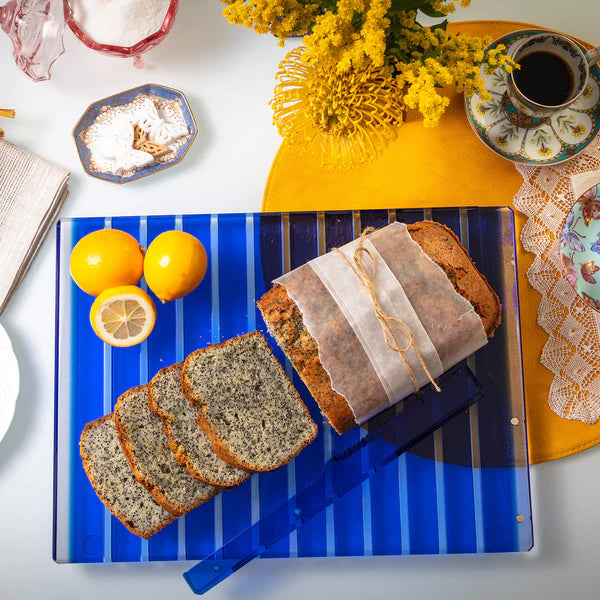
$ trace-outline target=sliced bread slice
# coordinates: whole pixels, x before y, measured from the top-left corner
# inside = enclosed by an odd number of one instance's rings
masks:
[[[145,488],[137,481],[132,472],[119,443],[115,422],[112,413],[86,425],[80,437],[80,452],[85,471],[96,493],[107,509],[133,533],[143,538],[149,537],[174,520],[175,516],[162,508]]]
[[[187,470],[178,463],[170,449],[161,422],[148,405],[148,385],[133,388],[120,396],[114,409],[114,417],[119,439],[126,458],[136,478],[152,495],[158,504],[171,513],[179,516],[214,497],[221,489],[193,478]]]
[[[185,361],[182,372],[182,384],[184,393],[192,405],[199,409],[197,421],[212,440],[215,452],[225,461],[241,469],[262,472],[273,470],[291,460],[317,436],[317,428],[301,398],[272,352],[264,336],[257,331],[193,352]]]
[[[182,392],[181,373],[183,361],[159,371],[149,384],[149,406],[161,420],[171,449],[178,463],[187,469],[192,476],[209,484],[224,487],[234,487],[246,480],[251,474],[247,471],[238,469],[221,460],[213,450],[210,438],[197,424],[196,419],[198,411],[187,400]]]

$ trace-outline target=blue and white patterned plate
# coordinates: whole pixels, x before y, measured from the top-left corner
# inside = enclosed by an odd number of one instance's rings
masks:
[[[506,89],[507,74],[503,70],[499,69],[488,75],[482,65],[481,72],[487,90],[491,95],[491,100],[484,100],[477,94],[465,98],[466,113],[470,124],[483,143],[499,155],[513,162],[540,165],[556,164],[569,159],[584,150],[600,129],[600,70],[598,66],[591,67],[588,83],[581,97],[571,106],[540,122],[538,126],[530,128],[519,127],[507,118],[502,105],[503,96]],[[513,46],[529,36],[540,33],[540,30],[521,30],[503,36],[494,41],[489,48],[493,48],[500,44],[505,45],[508,53]]]
[[[561,252],[560,256],[564,271],[568,280],[585,303],[600,312],[600,183],[584,193],[575,203],[567,216],[561,235]]]
[[[154,84],[146,84],[135,88],[127,90],[92,103],[86,110],[74,128],[73,135],[82,165],[88,175],[119,184],[139,179],[171,167],[182,160],[197,135],[197,128],[195,120],[188,103],[183,93],[174,89]],[[177,147],[173,156],[166,155],[167,160],[159,160],[130,174],[122,175],[94,168],[91,152],[85,141],[85,131],[94,124],[100,113],[108,107],[115,107],[127,105],[134,101],[140,94],[156,99],[175,101],[178,105],[189,133]]]

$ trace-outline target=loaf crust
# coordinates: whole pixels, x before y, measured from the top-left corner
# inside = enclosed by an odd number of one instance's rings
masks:
[[[451,229],[438,222],[425,220],[407,226],[408,231],[412,238],[432,260],[444,271],[456,290],[471,303],[482,321],[487,336],[492,337],[500,324],[502,307],[501,302],[483,274],[479,272],[472,260],[456,235]]]
[[[289,296],[284,286],[276,283],[257,303],[267,327],[294,367],[324,414],[338,434],[342,434],[357,425],[351,409],[343,396],[332,389],[330,376],[320,362],[318,345],[305,326],[301,312],[296,304]],[[490,338],[500,323],[502,306],[497,296],[485,278],[477,269],[453,231],[442,224],[432,221],[422,221],[407,226],[409,233],[433,262],[442,268],[458,293],[469,300],[480,317],[486,333]]]
[[[198,410],[197,422],[201,429],[208,435],[212,442],[213,449],[219,458],[231,465],[243,470],[255,472],[262,472],[266,470],[255,464],[251,464],[229,451],[226,444],[211,425],[208,416],[208,406],[203,399],[196,394],[187,375],[188,366],[204,353],[210,353],[214,345],[194,351],[186,358],[182,372],[182,389],[189,402]],[[306,406],[295,388],[290,381],[290,387],[295,394],[300,405],[313,425],[312,435],[300,446],[295,449],[294,453],[271,465],[268,472],[286,464],[296,456],[317,437],[318,430]],[[238,339],[249,336],[264,336],[256,331],[219,343],[221,347],[235,343]],[[288,379],[284,369],[272,353],[270,346],[266,343],[265,345],[284,378]]]

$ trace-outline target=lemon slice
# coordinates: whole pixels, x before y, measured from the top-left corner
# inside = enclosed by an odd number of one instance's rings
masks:
[[[135,345],[146,339],[151,332],[155,324],[156,314],[154,303],[148,294],[139,288],[131,285],[111,288],[101,293],[93,303],[90,312],[90,321],[95,333],[105,342],[113,346],[122,347],[127,347]]]

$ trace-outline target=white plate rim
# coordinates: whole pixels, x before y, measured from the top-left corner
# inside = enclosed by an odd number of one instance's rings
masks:
[[[3,439],[13,419],[20,386],[20,376],[18,363],[9,336],[4,328],[0,323],[0,441]]]

